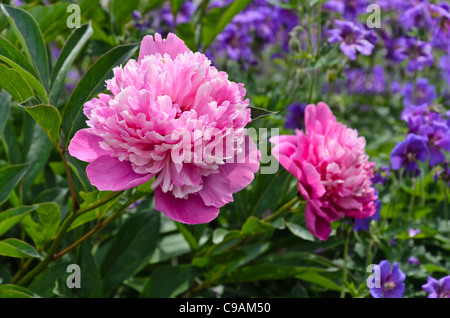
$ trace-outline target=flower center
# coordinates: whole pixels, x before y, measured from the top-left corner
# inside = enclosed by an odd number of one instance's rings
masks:
[[[414,162],[416,160],[415,155],[414,153],[410,152],[408,152],[407,156],[407,160],[411,162]]]
[[[440,298],[450,298],[450,290],[448,290],[446,291],[442,293],[441,292]]]
[[[356,38],[353,32],[345,36],[344,41],[348,44],[354,44],[356,42]]]
[[[388,282],[384,284],[384,289],[389,291],[394,289],[395,287],[395,283],[393,282]]]

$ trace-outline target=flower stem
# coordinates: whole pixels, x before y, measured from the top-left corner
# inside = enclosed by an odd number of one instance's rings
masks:
[[[346,231],[346,235],[344,247],[344,259],[343,278],[343,283],[344,285],[340,295],[341,298],[345,298],[346,289],[347,281],[347,260],[349,241],[350,237],[351,227],[349,226],[347,226]]]
[[[275,212],[262,220],[264,222],[270,222],[292,206],[297,202],[299,201],[299,198],[297,196],[285,204],[281,207]]]
[[[444,217],[445,215],[447,229],[449,242],[450,242],[450,221],[448,213],[448,202],[447,187],[446,183],[443,181],[442,181],[444,196]]]
[[[64,221],[62,225],[59,230],[55,239],[51,245],[46,255],[42,261],[22,278],[18,281],[17,285],[23,286],[27,285],[31,280],[44,270],[49,263],[54,260],[54,256],[63,238],[68,231],[72,223],[81,215],[96,208],[105,204],[123,193],[123,191],[119,192],[115,192],[107,196],[96,202],[70,214]],[[22,274],[18,274],[17,278],[18,276]]]

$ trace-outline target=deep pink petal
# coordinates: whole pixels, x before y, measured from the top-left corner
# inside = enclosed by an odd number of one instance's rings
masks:
[[[89,128],[77,131],[75,135],[71,141],[68,148],[70,155],[82,161],[91,162],[104,155],[108,155],[108,151],[102,149],[99,144],[104,139],[93,134]]]
[[[108,156],[103,156],[98,158],[89,164],[86,169],[86,173],[92,184],[97,187],[100,191],[120,191],[132,188],[148,182],[152,179],[153,175],[149,174],[139,174],[135,173],[129,161],[121,161],[116,158]]]
[[[306,206],[305,213],[305,222],[308,229],[312,234],[322,240],[327,240],[332,230],[330,225],[327,221],[315,214],[314,209],[309,201]]]
[[[206,206],[199,194],[190,194],[187,199],[176,199],[170,192],[164,193],[159,187],[155,189],[155,209],[162,212],[169,218],[182,223],[193,224],[208,223],[215,219],[219,213],[219,208],[212,206]]]

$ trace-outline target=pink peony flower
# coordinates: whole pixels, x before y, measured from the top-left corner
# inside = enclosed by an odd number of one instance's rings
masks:
[[[120,191],[134,187],[154,179],[152,186],[155,191],[155,207],[171,219],[188,224],[206,223],[217,217],[220,208],[233,200],[233,193],[241,190],[251,182],[259,168],[259,153],[254,142],[246,136],[245,126],[251,121],[248,99],[244,100],[246,92],[243,85],[229,81],[227,74],[214,68],[204,54],[191,52],[180,39],[171,33],[164,41],[158,33],[154,37],[146,36],[142,41],[138,60],[129,60],[126,65],[114,68],[114,77],[105,83],[112,94],[102,94],[83,105],[89,128],[78,131],[70,142],[69,151],[72,156],[89,163],[86,171],[91,183],[100,190]]]
[[[368,157],[365,152],[365,139],[358,136],[357,131],[346,127],[338,122],[327,105],[323,102],[316,105],[308,105],[305,111],[305,120],[306,134],[301,131],[297,130],[295,135],[284,135],[270,139],[275,145],[272,152],[282,166],[297,178],[299,190],[307,202],[305,213],[306,224],[311,233],[322,240],[326,240],[331,232],[331,222],[343,217],[364,218],[372,216],[376,211],[376,206],[374,202],[377,197],[371,181],[374,163],[368,162]]]

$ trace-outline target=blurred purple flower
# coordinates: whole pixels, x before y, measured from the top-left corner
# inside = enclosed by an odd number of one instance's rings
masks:
[[[383,67],[379,65],[375,65],[372,70],[367,73],[367,71],[363,69],[352,68],[343,70],[345,75],[346,75],[347,79],[345,86],[350,94],[360,94],[364,95],[375,94],[380,94],[386,92],[386,80]]]
[[[432,27],[431,25],[432,43],[433,45],[441,49],[445,49],[448,47],[450,40],[450,5],[444,1],[433,7],[434,11],[435,11],[433,15],[437,16],[433,20]]]
[[[374,175],[371,180],[373,184],[378,184],[376,183],[382,184],[384,185],[389,177],[390,175],[390,171],[389,167],[386,166],[382,166],[378,169],[377,169]]]
[[[419,259],[413,256],[410,256],[408,259],[408,263],[415,266],[419,266],[420,264],[420,263]]]
[[[409,237],[412,238],[416,236],[416,235],[421,233],[422,231],[419,229],[409,229],[408,232]]]
[[[430,27],[432,20],[432,15],[435,5],[430,4],[428,0],[408,0],[403,2],[404,3],[399,19],[400,24],[407,30],[408,30],[414,27],[418,28],[425,27]]]
[[[391,170],[398,170],[405,166],[407,172],[413,172],[415,177],[420,174],[420,170],[417,164],[417,160],[424,162],[428,156],[428,148],[425,139],[421,136],[411,133],[407,135],[405,140],[397,144],[394,148],[391,153]]]
[[[405,286],[404,282],[406,275],[401,271],[397,262],[394,262],[391,270],[389,261],[384,260],[379,263],[380,271],[380,287],[370,288],[370,292],[373,298],[402,298],[405,291]]]
[[[344,18],[351,20],[356,20],[359,14],[365,13],[368,5],[370,4],[368,0],[331,0],[324,3],[323,9],[335,12],[342,14]]]
[[[307,104],[303,103],[294,103],[288,107],[288,113],[286,117],[285,128],[290,129],[298,129],[302,130],[304,127],[304,115]]]
[[[422,289],[429,293],[428,298],[450,298],[450,275],[442,278],[439,281],[430,276],[428,277],[427,282],[426,284],[422,285]]]
[[[416,38],[412,37],[402,37],[396,41],[395,47],[393,51],[393,57],[396,62],[402,62],[408,59],[407,68],[407,72],[413,72],[417,70],[422,70],[426,66],[432,66],[434,62],[432,52],[432,48],[430,43],[421,41]]]
[[[406,107],[430,106],[437,97],[435,86],[431,84],[429,84],[429,80],[425,78],[418,78],[415,85],[409,82],[404,87],[402,93],[404,97],[403,102]]]
[[[433,176],[434,181],[436,181],[436,182],[440,179],[447,183],[447,184],[450,188],[450,169],[446,160],[442,165],[442,168],[437,171]]]
[[[342,52],[352,60],[356,60],[356,53],[358,52],[363,55],[371,55],[374,46],[368,39],[369,32],[359,25],[350,21],[336,20],[335,19],[334,23],[337,27],[336,29],[332,29],[328,31],[329,36],[328,43],[335,43],[340,42],[340,48]]]
[[[446,81],[449,82],[450,82],[450,46],[447,52],[447,53],[447,54],[442,56],[440,61],[439,66],[442,70],[443,71],[443,75]]]

